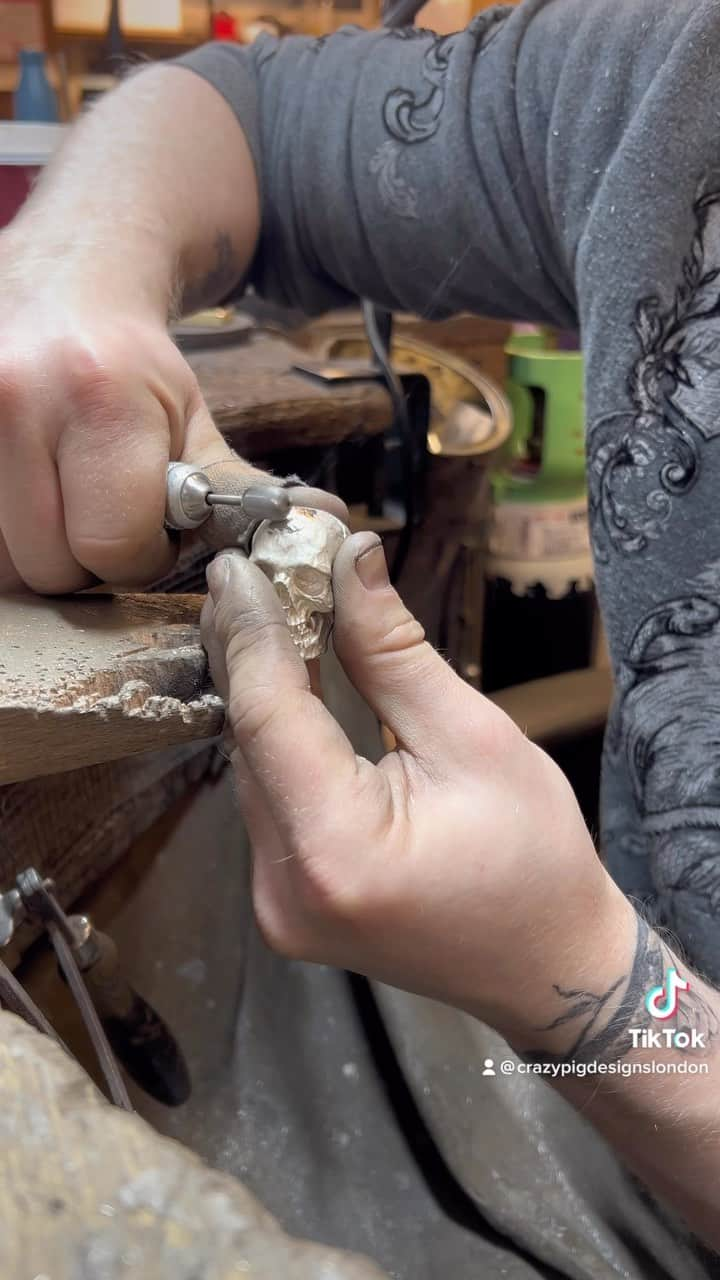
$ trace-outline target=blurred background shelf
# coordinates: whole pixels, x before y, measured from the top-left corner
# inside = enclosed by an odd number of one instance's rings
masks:
[[[12,95],[18,80],[17,58],[20,48],[43,48],[47,54],[48,77],[59,98],[61,120],[73,119],[86,99],[108,88],[115,82],[101,63],[110,11],[110,0],[0,0],[0,119],[12,119]],[[120,14],[127,61],[166,59],[211,38],[214,12],[228,13],[234,21],[239,40],[252,33],[258,21],[265,18],[285,32],[315,35],[326,34],[349,22],[368,28],[380,25],[381,0],[266,0],[245,0],[224,4],[210,0],[121,0]],[[429,0],[419,16],[419,24],[444,33],[462,28],[475,13],[490,6],[495,0]]]

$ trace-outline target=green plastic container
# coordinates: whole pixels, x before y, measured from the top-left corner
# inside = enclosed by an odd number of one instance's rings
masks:
[[[559,350],[546,331],[535,329],[515,333],[506,347],[509,369],[506,390],[514,415],[513,431],[492,479],[493,506],[487,563],[487,592],[482,661],[483,687],[489,692],[514,684],[586,666],[590,658],[594,618],[593,570],[588,533],[585,450],[584,362],[581,352]]]
[[[532,333],[514,335],[507,345],[508,373],[506,392],[512,406],[514,423],[501,468],[494,476],[493,488],[497,501],[543,502],[581,497],[586,492],[585,471],[585,441],[584,360],[581,352],[558,350],[542,329]]]

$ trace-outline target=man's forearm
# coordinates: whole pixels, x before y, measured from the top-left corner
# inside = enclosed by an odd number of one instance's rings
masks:
[[[618,963],[617,937],[586,981],[559,979],[554,988],[554,1015],[539,1025],[536,1045],[523,1045],[524,1070],[543,1072],[589,1117],[647,1185],[681,1212],[691,1228],[707,1242],[720,1250],[717,1189],[720,1184],[720,1121],[717,1114],[720,1091],[720,994],[691,972],[672,950],[626,903],[617,915],[618,936],[624,940],[625,960]]]
[[[104,99],[78,123],[8,231],[0,235],[4,287],[12,287],[12,278],[43,280],[51,272],[55,291],[67,280],[67,301],[99,288],[113,305],[144,303],[163,314],[217,301],[242,277],[252,256],[259,229],[259,203],[254,165],[244,134],[225,100],[205,80],[183,67],[152,67],[132,76]]]

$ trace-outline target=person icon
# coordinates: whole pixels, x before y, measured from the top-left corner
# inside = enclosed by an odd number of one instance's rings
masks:
[[[496,1076],[496,1072],[494,1068],[494,1061],[491,1057],[484,1060],[484,1065],[482,1075],[483,1077]]]

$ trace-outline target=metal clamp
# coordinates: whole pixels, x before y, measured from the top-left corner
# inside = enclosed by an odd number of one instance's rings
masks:
[[[34,918],[44,925],[55,951],[59,968],[74,997],[101,1066],[113,1102],[126,1110],[133,1108],[117,1064],[116,1057],[138,1084],[159,1101],[174,1107],[187,1100],[191,1090],[190,1077],[181,1051],[169,1028],[153,1008],[132,987],[121,971],[116,947],[110,938],[95,928],[87,915],[66,915],[55,896],[53,883],[31,867],[16,876],[16,886],[0,895],[0,947],[9,944],[19,923]],[[52,1028],[10,972],[0,963],[0,999],[41,1031],[54,1036]]]

